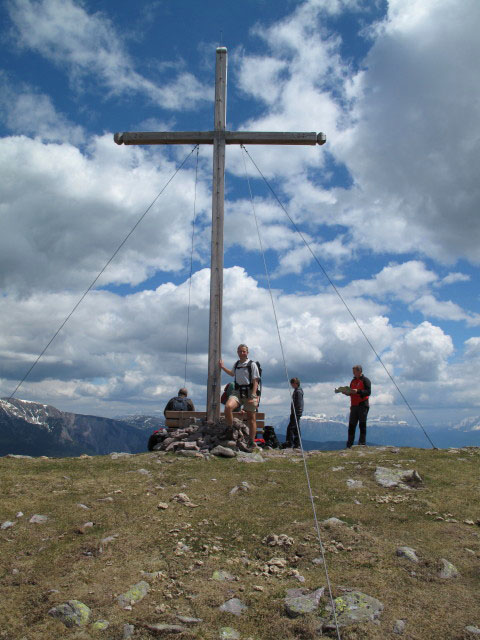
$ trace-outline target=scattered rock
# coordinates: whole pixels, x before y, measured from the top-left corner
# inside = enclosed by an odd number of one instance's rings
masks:
[[[332,517],[322,521],[322,524],[326,526],[328,528],[334,526],[341,525],[345,525],[347,524],[343,521],[335,517]]]
[[[445,579],[449,579],[458,577],[459,573],[456,567],[452,563],[447,560],[442,558],[440,561],[442,566],[438,574],[440,578]]]
[[[134,585],[126,592],[117,597],[117,601],[119,605],[123,608],[130,606],[142,600],[147,594],[151,586],[145,581],[141,581]]]
[[[286,547],[294,545],[294,539],[285,534],[275,535],[277,534],[271,534],[262,539],[262,544],[273,546],[281,546]]]
[[[393,633],[400,635],[401,635],[405,632],[406,622],[403,620],[396,620],[394,625],[393,628]]]
[[[7,454],[3,457],[17,459],[33,459],[33,457],[32,456],[17,454]]]
[[[474,635],[479,635],[480,637],[480,628],[476,626],[470,625],[466,627],[465,628],[465,629],[469,634]]]
[[[123,452],[112,452],[110,455],[111,459],[115,460],[116,459],[123,458],[127,458],[132,456],[132,454],[131,453]]]
[[[236,456],[236,452],[232,449],[228,447],[220,446],[222,445],[217,445],[216,447],[211,450],[211,454],[221,457],[232,458]]]
[[[81,535],[85,534],[88,529],[94,527],[94,522],[89,521],[74,530],[74,532]]]
[[[195,450],[182,449],[177,451],[177,455],[185,457],[196,458],[204,459],[202,458],[204,458],[203,454],[196,450]]]
[[[102,620],[98,620],[92,624],[92,630],[98,631],[102,631],[108,628],[110,623],[106,620],[100,619]]]
[[[157,508],[163,510],[168,509],[169,505],[167,503],[161,502],[157,505]]]
[[[230,573],[226,571],[220,570],[215,570],[212,575],[212,580],[223,582],[227,581],[227,582],[236,580],[235,576]]]
[[[249,491],[253,489],[253,486],[246,481],[242,481],[239,485],[235,486],[230,492],[230,495],[234,495],[238,492],[245,492]]]
[[[177,502],[183,504],[188,507],[198,507],[198,505],[194,504],[187,495],[183,493],[180,493],[175,495],[169,500],[172,501]]]
[[[187,630],[185,626],[170,624],[165,624],[159,623],[157,624],[149,624],[143,625],[150,633],[155,634],[161,635],[168,634],[177,634],[185,632]]]
[[[220,629],[219,638],[222,640],[239,640],[241,636],[239,632],[234,629],[230,627],[224,627]]]
[[[123,637],[122,635],[123,640],[128,640],[133,636],[135,629],[134,625],[128,624],[124,624],[123,629]]]
[[[246,610],[249,608],[237,598],[232,598],[226,602],[219,607],[220,610],[234,615],[239,616]]]
[[[285,599],[285,609],[288,616],[292,618],[311,613],[317,609],[321,598],[324,592],[324,587],[310,592],[308,590],[301,588],[287,590],[287,593]]]
[[[35,514],[30,518],[29,522],[35,524],[43,524],[47,522],[48,520],[48,516],[44,515]]]
[[[104,547],[111,543],[111,542],[115,541],[118,536],[118,534],[113,534],[115,535],[104,537],[106,538],[101,539],[99,545],[98,544],[98,549],[100,553],[103,553],[104,549]]]
[[[347,479],[346,483],[348,488],[352,489],[356,489],[363,488],[363,483],[361,480]]]
[[[84,626],[87,624],[91,614],[91,611],[89,607],[83,603],[77,600],[69,600],[68,602],[57,606],[49,610],[49,615],[58,619],[66,626],[70,628],[76,626]]]
[[[251,453],[240,452],[237,456],[237,462],[254,463],[262,463],[266,461],[262,456],[260,452],[255,451]]]
[[[375,471],[375,479],[377,483],[386,488],[398,487],[406,489],[416,488],[424,482],[416,470],[392,469],[378,466]]]
[[[416,554],[416,551],[409,547],[405,546],[403,547],[399,547],[396,551],[396,555],[399,557],[404,557],[415,563],[419,563],[419,559]]]
[[[199,624],[203,622],[203,620],[199,618],[189,617],[190,616],[177,615],[177,619],[184,624],[191,625]]]
[[[383,604],[377,599],[358,591],[352,591],[346,593],[342,596],[335,598],[334,602],[338,625],[341,627],[372,621],[379,617],[384,608]],[[330,613],[330,617],[323,621],[323,630],[330,631],[336,629],[333,613]],[[331,604],[326,604],[326,610],[332,612]]]
[[[4,521],[0,527],[1,530],[5,530],[10,528],[14,526],[16,523],[16,521]]]

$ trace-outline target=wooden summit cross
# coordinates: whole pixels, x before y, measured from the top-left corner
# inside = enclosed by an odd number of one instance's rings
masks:
[[[220,414],[221,372],[218,363],[221,357],[223,282],[223,257],[225,145],[233,144],[304,145],[323,145],[326,141],[325,133],[306,132],[236,132],[226,131],[226,100],[227,48],[219,47],[216,51],[215,101],[214,110],[214,130],[203,132],[124,132],[114,134],[116,144],[135,145],[166,144],[213,144],[212,230],[211,243],[211,270],[207,398],[207,421],[218,421]]]

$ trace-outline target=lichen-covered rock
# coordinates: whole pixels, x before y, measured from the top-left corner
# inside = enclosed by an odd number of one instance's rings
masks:
[[[106,620],[104,620],[100,619],[102,620],[98,620],[91,625],[92,630],[98,631],[102,631],[108,628],[110,623]]]
[[[293,589],[289,589],[285,598],[285,609],[288,616],[293,618],[313,612],[317,610],[319,606],[320,600],[324,592],[324,587],[310,592],[303,588]]]
[[[407,546],[403,546],[396,549],[396,555],[399,557],[404,557],[411,561],[415,563],[419,563],[419,558],[417,557],[416,552],[415,550]]]
[[[379,617],[384,607],[382,603],[377,599],[358,591],[352,591],[346,593],[342,596],[335,598],[334,602],[338,626],[341,627],[372,621]],[[325,608],[329,617],[323,620],[323,629],[327,631],[335,630],[335,623],[331,605],[328,603]]]
[[[346,523],[342,520],[339,519],[335,517],[331,517],[321,522],[323,525],[327,527],[327,528],[332,527],[339,525],[345,525]]]
[[[126,592],[117,597],[117,602],[121,607],[125,607],[136,603],[142,600],[147,594],[150,588],[150,584],[145,581],[141,581],[134,585]]]
[[[254,463],[262,463],[266,461],[259,452],[255,451],[251,453],[245,452],[239,452],[237,456],[237,462]]]
[[[234,495],[238,492],[247,492],[251,490],[252,490],[253,486],[249,483],[246,481],[242,481],[239,485],[235,486],[230,492],[230,495]]]
[[[33,524],[43,524],[47,522],[48,518],[49,517],[45,515],[35,514],[30,518],[29,522]]]
[[[222,570],[215,570],[212,575],[212,580],[218,581],[221,582],[229,581],[233,581],[235,580],[235,576],[226,571]]]
[[[70,628],[77,626],[84,626],[88,623],[91,613],[91,611],[89,607],[83,603],[77,600],[69,600],[68,602],[57,606],[49,610],[48,614],[55,618],[59,619],[64,625]]]
[[[353,489],[358,489],[363,488],[363,483],[361,480],[347,479],[346,483],[348,488]]]
[[[248,607],[242,602],[237,598],[232,598],[219,607],[221,611],[227,612],[237,616],[240,616]]]
[[[475,636],[480,636],[480,628],[476,626],[472,625],[468,625],[470,626],[465,627],[465,629],[470,635]]]
[[[412,470],[392,469],[378,466],[375,471],[375,479],[377,483],[386,488],[398,487],[406,489],[416,488],[424,482],[416,470]]]
[[[220,640],[239,640],[241,636],[239,632],[234,629],[230,627],[224,627],[220,629],[220,631],[219,636]]]
[[[449,579],[458,577],[459,573],[456,567],[452,563],[447,560],[442,558],[440,562],[441,562],[441,568],[439,572],[439,577],[443,579]]]

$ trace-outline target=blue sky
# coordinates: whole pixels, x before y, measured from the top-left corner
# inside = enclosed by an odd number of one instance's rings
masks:
[[[247,149],[300,229],[422,422],[435,427],[480,414],[475,382],[480,361],[480,318],[478,280],[480,260],[478,78],[480,7],[475,0],[392,0],[388,1],[336,0],[212,2],[122,2],[58,0],[7,0],[0,6],[2,54],[0,112],[1,215],[0,274],[2,288],[0,394],[8,396],[96,275],[193,147],[126,147],[113,144],[114,131],[212,129],[215,51],[219,44],[228,48],[227,127],[232,130],[326,132],[327,144],[321,147],[252,147]],[[211,200],[211,147],[199,150],[193,276],[189,282],[196,162],[195,152],[116,257],[16,395],[68,410],[112,416],[122,413],[159,411],[184,381],[187,302],[191,299],[187,385],[198,407],[205,403]],[[373,384],[372,413],[412,419],[379,362],[297,233],[247,158],[247,169],[254,197],[289,374],[302,378],[308,413],[345,414],[345,398],[333,395],[333,387],[349,382],[352,363],[362,363]],[[289,394],[253,216],[241,149],[227,148],[223,358],[233,364],[236,345],[245,341],[264,368],[263,409],[272,417],[288,411]]]

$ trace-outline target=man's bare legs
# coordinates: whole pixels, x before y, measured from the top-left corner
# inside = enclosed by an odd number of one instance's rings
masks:
[[[234,397],[229,397],[226,403],[224,412],[225,416],[225,420],[228,426],[233,426],[233,412],[237,410],[240,405],[239,401]]]
[[[247,411],[247,417],[248,421],[249,433],[250,438],[254,444],[256,436],[257,427],[256,422],[256,413],[254,412]]]

